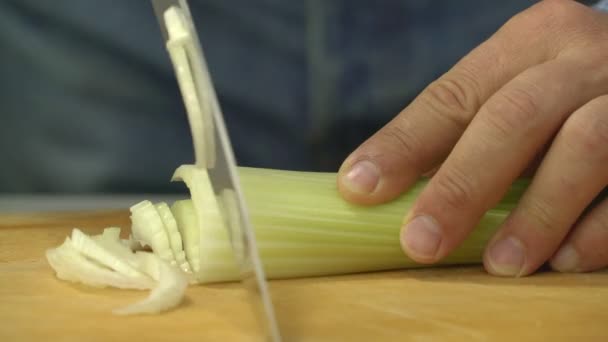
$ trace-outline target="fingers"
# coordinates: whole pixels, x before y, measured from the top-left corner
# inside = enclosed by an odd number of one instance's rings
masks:
[[[402,231],[402,246],[409,256],[419,262],[435,262],[446,256],[461,243],[485,212],[499,201],[508,189],[510,185],[525,168],[570,113],[596,95],[599,90],[596,84],[574,80],[585,79],[574,77],[583,73],[577,64],[554,60],[530,69],[513,79],[486,102],[447,159],[418,198]]]
[[[347,158],[340,169],[338,177],[338,187],[341,193],[347,200],[361,204],[375,204],[389,200],[397,196],[413,183],[421,174],[430,170],[444,160],[480,107],[497,89],[528,67],[545,61],[553,56],[538,43],[540,36],[532,40],[515,39],[513,25],[508,25],[490,39],[469,54],[444,75],[425,89],[414,101],[389,123],[363,144]]]
[[[551,261],[551,265],[553,269],[563,272],[585,272],[598,270],[608,266],[608,198],[606,198],[595,207],[575,226],[574,231],[567,239],[559,250],[553,257]]]
[[[595,12],[572,1],[545,1],[534,6],[511,19],[493,36],[465,57],[448,72],[430,85],[406,108],[393,120],[364,143],[345,160],[338,174],[338,188],[343,197],[352,202],[362,204],[375,204],[387,201],[397,196],[410,186],[419,176],[440,164],[447,156],[483,103],[495,92],[514,77],[530,67],[540,64],[557,57],[568,47],[577,52],[573,45],[580,44],[581,27],[590,32],[596,25],[589,19]]]
[[[588,103],[572,114],[558,134],[530,186],[499,232],[491,241],[484,257],[484,264],[490,273],[507,276],[518,276],[530,274],[550,258],[583,211],[608,183],[608,116],[606,111],[608,107],[608,96],[602,96]],[[581,232],[575,233],[578,248],[583,247],[578,245],[586,235],[597,235],[597,225],[603,225],[603,211],[599,208],[582,223]],[[566,246],[561,258],[572,258],[572,250]],[[600,260],[592,267],[606,260]],[[595,256],[600,259],[606,255]],[[573,266],[566,264],[565,268]]]

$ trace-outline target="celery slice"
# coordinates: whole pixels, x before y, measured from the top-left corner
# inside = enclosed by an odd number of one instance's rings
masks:
[[[153,314],[165,311],[178,305],[181,301],[188,285],[188,281],[185,274],[162,259],[157,255],[146,252],[135,253],[140,261],[140,269],[153,278],[158,281],[157,286],[154,287],[147,298],[141,301],[123,308],[114,310],[113,313],[119,315],[148,314]]]
[[[192,272],[195,273],[200,269],[199,264],[199,243],[198,243],[200,235],[198,221],[195,214],[192,205],[186,206],[182,205],[182,201],[177,201],[172,205],[171,210],[176,220],[177,226],[182,239],[184,251],[188,262],[191,267]]]
[[[192,263],[194,272],[198,281],[204,283],[238,279],[238,270],[232,249],[226,232],[219,229],[209,229],[203,228],[199,231],[199,226],[195,208],[191,200],[182,200],[174,203],[171,208],[185,243],[186,251],[189,260],[193,260],[198,268],[195,269]],[[198,249],[199,241],[203,242],[204,239],[204,248]],[[199,266],[202,262],[203,266]]]
[[[76,251],[108,268],[130,277],[135,277],[142,276],[142,273],[130,263],[123,253],[118,253],[112,250],[108,250],[102,245],[78,229],[73,229],[71,239],[71,244]]]
[[[77,282],[96,287],[104,287],[109,286],[126,289],[152,289],[148,297],[144,300],[124,308],[114,310],[114,314],[125,315],[148,313],[157,313],[167,310],[176,306],[181,302],[188,284],[188,278],[181,270],[172,266],[155,254],[147,252],[132,253],[122,242],[119,237],[120,229],[116,228],[106,228],[102,234],[91,237],[74,228],[71,238],[67,237],[62,245],[46,251],[46,256],[49,263],[55,271],[58,278],[66,281]]]
[[[149,201],[145,200],[135,205],[130,208],[132,225],[132,233],[134,238],[144,245],[149,245],[160,258],[172,264],[177,264],[175,256],[171,248],[168,232],[159,213],[154,205]]]
[[[132,276],[128,276],[110,269],[94,261],[78,251],[73,245],[71,240],[68,236],[63,244],[55,248],[46,251],[46,256],[49,263],[55,271],[58,278],[63,280],[82,283],[94,287],[105,287],[110,286],[118,288],[131,289],[151,289],[154,285],[154,281],[150,278],[142,274]]]
[[[230,265],[228,273],[236,272],[236,263],[231,244],[228,231],[225,227],[224,219],[220,211],[220,207],[212,187],[206,170],[189,165],[184,165],[177,168],[172,180],[183,180],[188,187],[191,193],[193,208],[187,209],[194,217],[187,220],[191,222],[196,222],[195,226],[184,227],[182,231],[186,231],[187,239],[182,234],[186,247],[186,255],[193,269],[195,277],[201,282],[207,282],[218,278],[206,269],[210,259],[209,253],[220,249],[226,256],[225,265]],[[176,218],[180,213],[172,212]],[[198,229],[198,235],[192,231]]]
[[[182,270],[187,273],[191,273],[191,269],[186,257],[183,247],[182,239],[175,219],[168,205],[163,202],[161,202],[154,205],[163,222],[169,241],[171,249],[177,263]]]

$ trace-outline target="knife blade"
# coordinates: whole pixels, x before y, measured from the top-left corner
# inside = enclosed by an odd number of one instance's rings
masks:
[[[277,342],[281,341],[281,335],[262,264],[257,247],[255,236],[241,189],[234,155],[217,96],[215,92],[187,0],[152,0],[152,4],[160,25],[161,31],[172,59],[188,115],[191,131],[202,130],[193,135],[197,167],[206,168],[217,199],[224,209],[222,213],[230,234],[233,250],[240,268],[241,280],[251,296],[251,304],[260,322],[260,327],[266,340]],[[187,59],[189,68],[179,68],[175,62],[176,54]],[[183,87],[190,87],[191,91],[184,91]]]

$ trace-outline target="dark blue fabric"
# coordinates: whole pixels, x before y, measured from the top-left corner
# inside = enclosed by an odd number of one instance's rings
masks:
[[[608,0],[602,0],[598,2],[594,7],[598,9],[599,10],[608,12]]]
[[[306,170],[334,170],[346,154],[404,107],[422,88],[492,33],[510,17],[530,4],[528,0],[494,2],[479,0],[445,1],[419,0],[320,0],[298,1],[264,0],[192,0],[191,5],[240,165]],[[3,0],[0,6],[0,192],[162,192],[176,190],[167,182],[177,165],[192,161],[192,149],[183,106],[149,1]]]

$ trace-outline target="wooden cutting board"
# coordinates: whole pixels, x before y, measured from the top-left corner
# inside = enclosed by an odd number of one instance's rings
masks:
[[[279,281],[271,281],[271,288],[286,341],[529,341],[572,341],[579,338],[585,341],[608,341],[608,272],[576,275],[568,275],[546,272],[523,279],[504,279],[488,276],[478,267],[466,268],[445,268]],[[255,332],[255,321],[249,310],[246,293],[237,283],[189,287],[185,302],[176,310],[157,316],[118,317],[111,314],[111,310],[145,297],[147,292],[91,288],[61,281],[56,278],[43,257],[45,249],[61,243],[74,226],[90,233],[100,232],[103,227],[114,225],[128,227],[129,221],[127,212],[107,212],[103,213],[86,213],[0,216],[0,341],[179,341],[251,341]]]

